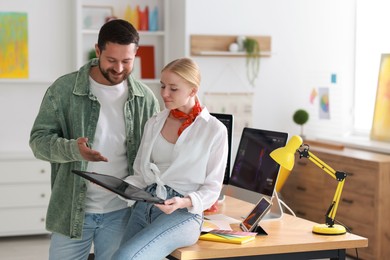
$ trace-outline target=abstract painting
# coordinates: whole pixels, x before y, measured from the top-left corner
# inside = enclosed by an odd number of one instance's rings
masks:
[[[0,78],[27,78],[29,69],[28,58],[28,36],[27,15],[26,13],[8,12],[0,12]]]
[[[376,99],[374,111],[373,121],[371,131],[371,139],[381,141],[390,141],[390,54],[382,54],[381,59],[378,81]]]
[[[319,118],[322,119],[330,119],[330,115],[329,96],[329,88],[327,87],[321,87],[318,89],[319,97]]]

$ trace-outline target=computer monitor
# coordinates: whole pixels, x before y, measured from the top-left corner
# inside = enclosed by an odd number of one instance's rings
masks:
[[[224,177],[223,184],[228,184],[229,182],[230,177],[231,159],[232,142],[233,134],[233,115],[229,114],[214,113],[210,113],[211,115],[215,117],[225,125],[227,129],[228,139],[228,155],[226,168]]]
[[[281,217],[281,207],[279,202],[274,191],[280,167],[269,155],[274,149],[285,146],[288,138],[288,134],[283,132],[272,131],[260,129],[249,128],[245,127],[243,130],[229,181],[228,189],[225,189],[225,194],[254,203],[258,202],[263,195],[272,200],[274,205],[270,212]]]

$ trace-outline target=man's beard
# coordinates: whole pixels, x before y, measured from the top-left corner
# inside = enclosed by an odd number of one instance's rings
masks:
[[[126,73],[126,72],[124,69],[122,73],[123,77],[119,80],[114,80],[110,78],[110,72],[114,71],[111,69],[105,70],[101,68],[100,63],[99,62],[99,69],[105,79],[111,83],[113,85],[119,84],[120,83],[124,81],[130,74],[131,73]]]

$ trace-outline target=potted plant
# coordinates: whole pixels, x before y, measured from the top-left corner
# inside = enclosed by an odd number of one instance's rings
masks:
[[[96,52],[94,48],[92,49],[88,52],[88,58],[89,60],[95,58],[96,58]]]
[[[309,120],[309,115],[307,111],[303,109],[298,109],[293,115],[293,121],[297,124],[301,126],[301,134],[300,134],[303,139],[304,139],[303,129],[303,125]]]
[[[247,78],[252,86],[254,86],[254,83],[257,78],[259,73],[260,59],[260,48],[259,44],[257,40],[253,38],[248,37],[243,40],[243,46],[246,53]]]

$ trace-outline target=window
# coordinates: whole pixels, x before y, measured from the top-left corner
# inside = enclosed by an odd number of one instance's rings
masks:
[[[390,34],[388,31],[388,26],[390,23],[390,16],[387,14],[390,9],[390,1],[386,0],[369,1],[363,0],[357,0],[356,29],[356,44],[355,77],[354,110],[354,124],[355,134],[361,134],[368,135],[371,128],[375,102],[381,55],[383,53],[390,53]]]

